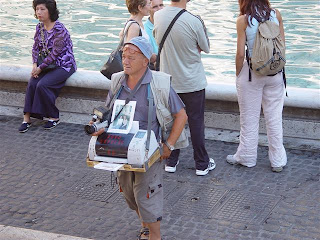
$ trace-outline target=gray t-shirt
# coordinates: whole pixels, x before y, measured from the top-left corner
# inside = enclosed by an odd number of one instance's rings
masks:
[[[198,49],[198,47],[208,54],[210,50],[210,45],[205,26],[203,22],[199,17],[195,16],[188,12],[184,12],[174,24],[168,36],[165,41],[160,57],[160,70],[171,75],[172,75],[172,88],[178,93],[194,92],[204,89],[207,85],[205,73],[201,59],[201,54]],[[154,18],[154,29],[153,33],[157,43],[159,45],[166,30],[173,19],[182,9],[175,7],[168,6],[163,9],[156,12]]]
[[[148,86],[151,81],[152,77],[152,72],[148,69],[147,73],[141,83],[141,85],[136,92],[131,100],[133,101],[137,101],[135,111],[134,117],[134,121],[139,121],[139,128],[142,129],[147,130],[148,120],[148,108],[149,102],[147,98],[148,96]],[[182,101],[175,91],[171,87],[169,95],[169,105],[171,113],[174,114],[178,113],[181,109],[185,107]],[[127,85],[127,81],[128,75],[123,74],[122,86],[123,86],[119,96],[117,99],[124,100],[130,95],[131,89]],[[154,132],[158,140],[159,138],[159,128],[160,126],[156,116],[156,106],[154,105],[153,107],[152,124],[151,128]],[[110,102],[113,97],[112,93],[109,91],[106,102],[106,106]]]

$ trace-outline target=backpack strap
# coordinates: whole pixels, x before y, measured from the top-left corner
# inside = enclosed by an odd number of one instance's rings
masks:
[[[286,97],[288,97],[286,86],[287,85],[285,71],[285,66],[282,71],[283,71],[283,78],[284,84],[286,91]]]
[[[249,81],[251,82],[252,79],[251,74],[252,65],[250,61],[249,54],[249,48],[247,43],[246,46],[246,58],[248,66],[249,76]]]
[[[148,102],[148,117],[147,134],[146,149],[147,153],[149,151],[150,143],[151,130],[152,120],[152,116],[154,101],[153,96],[151,91],[150,82],[147,86],[147,90],[148,96],[147,94]]]

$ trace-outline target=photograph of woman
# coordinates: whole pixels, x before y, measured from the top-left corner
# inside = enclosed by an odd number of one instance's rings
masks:
[[[129,118],[127,115],[123,115],[121,116],[122,120],[120,125],[118,125],[119,129],[121,129],[126,130],[128,126],[128,122]]]

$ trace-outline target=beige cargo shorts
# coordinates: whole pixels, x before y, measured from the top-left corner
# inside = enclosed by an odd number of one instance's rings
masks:
[[[131,209],[140,212],[140,217],[143,222],[150,223],[156,222],[162,220],[163,212],[163,162],[157,161],[145,173],[137,172],[122,171],[118,171],[118,180],[121,192],[123,192],[125,198],[127,203]]]

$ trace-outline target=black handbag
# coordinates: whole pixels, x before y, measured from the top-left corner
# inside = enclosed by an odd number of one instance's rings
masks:
[[[42,44],[43,48],[39,53],[37,61],[37,65],[38,67],[42,64],[44,60],[50,53],[49,48],[48,50],[47,44],[45,40],[43,29],[42,25],[41,27],[40,25],[40,32]],[[48,72],[58,67],[56,65],[53,61],[53,63],[51,63],[46,67],[41,71],[44,73]]]
[[[126,35],[129,28],[129,26],[124,32],[119,44],[116,50],[112,51],[107,61],[102,67],[100,71],[104,76],[111,80],[112,73],[113,74],[122,71],[123,71],[122,58],[122,48],[124,44],[124,39]],[[138,24],[137,22],[133,20],[130,20],[126,23],[133,22],[134,22]],[[140,28],[140,32],[139,35],[142,35],[141,30]],[[123,28],[126,28],[126,24],[125,27]]]
[[[112,52],[109,57],[108,61],[104,64],[100,71],[104,76],[111,80],[112,73],[113,74],[122,71],[123,71],[122,58],[122,53],[121,46],[122,48],[121,41],[117,49],[113,51]]]
[[[37,62],[37,66],[39,67],[47,56],[47,54],[45,52],[41,51],[38,56]],[[55,64],[51,63],[52,64],[49,64],[46,68],[42,69],[42,73],[43,72],[45,73],[50,71],[56,68],[57,66]]]

